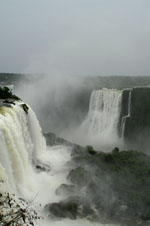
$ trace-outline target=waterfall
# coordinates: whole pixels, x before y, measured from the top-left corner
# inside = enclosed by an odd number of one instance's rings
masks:
[[[127,118],[131,117],[131,100],[132,90],[130,90],[128,96],[128,111],[127,115],[126,115],[122,117],[121,128],[121,136],[124,137],[124,135],[126,120]]]
[[[44,138],[42,134],[41,128],[35,114],[32,109],[28,105],[29,109],[27,114],[22,107],[23,102],[16,102],[9,107],[4,106],[0,106],[0,192],[7,191],[13,193],[28,199],[33,199],[36,195],[36,201],[43,204],[47,204],[47,202],[54,202],[60,198],[56,197],[55,191],[66,179],[67,169],[66,162],[70,160],[70,149],[66,147],[62,146],[46,147],[46,143]],[[36,163],[37,164],[44,167],[47,166],[46,171],[37,172],[35,168]],[[51,171],[49,172],[50,167]],[[55,179],[55,175],[57,175]]]
[[[45,141],[42,135],[41,129],[38,121],[34,113],[30,107],[27,114],[22,107],[23,103],[19,101],[14,103],[9,107],[4,106],[0,106],[0,192],[10,192],[17,194],[17,195],[31,200],[36,196],[36,202],[40,203],[44,206],[45,204],[55,202],[60,200],[60,197],[56,196],[55,190],[63,183],[67,183],[66,179],[69,169],[66,163],[70,160],[71,156],[71,152],[69,147],[60,146],[48,147],[46,151],[46,146]],[[36,224],[40,226],[49,225],[61,225],[59,226],[68,225],[84,225],[91,225],[91,223],[86,220],[80,220],[72,221],[68,219],[61,221],[53,221],[49,218],[47,222],[42,219]],[[37,173],[33,167],[33,160],[46,162],[49,161],[51,168],[50,172],[45,171]],[[103,224],[96,223],[92,223],[92,225],[98,226],[99,225],[103,226]]]
[[[41,155],[43,155],[43,151],[45,154],[46,148],[46,142],[43,136],[42,137],[42,133],[40,125],[38,120],[35,114],[31,108],[29,110],[28,120],[28,124],[31,138],[33,146],[32,152],[33,156],[31,157],[35,160],[33,161],[38,160],[39,160]]]
[[[111,150],[113,146],[117,146],[120,141],[119,140],[118,132],[119,120],[121,110],[121,106],[122,96],[123,90],[112,89],[108,89],[104,88],[105,89],[98,90],[94,90],[92,93],[90,98],[89,109],[87,116],[81,125],[79,130],[79,134],[83,134],[84,139],[85,137],[85,143],[87,144],[91,144],[96,148],[102,147],[103,149],[101,150],[104,150],[106,146]],[[83,143],[81,142],[81,144],[85,144]]]
[[[36,118],[36,117],[30,107],[28,113],[28,114],[23,110],[22,105],[21,107],[22,102],[17,102],[9,107],[1,106],[0,109],[0,157],[1,155],[0,162],[0,179],[5,185],[5,190],[11,190],[14,192],[27,197],[27,193],[31,192],[35,192],[35,187],[33,178],[35,175],[32,165],[33,158],[38,158],[40,153],[46,150],[46,145],[42,136],[40,127]]]
[[[118,126],[118,122],[120,114],[121,108],[122,91],[121,90],[109,89],[103,89],[101,90],[94,90],[91,95],[88,114],[85,120],[82,125],[82,127],[92,135],[98,135],[102,133],[108,132],[109,133],[116,133],[117,135]]]

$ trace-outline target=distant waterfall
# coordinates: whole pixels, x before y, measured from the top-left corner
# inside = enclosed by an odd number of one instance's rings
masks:
[[[94,90],[91,95],[88,114],[85,120],[82,125],[88,132],[94,135],[97,135],[107,131],[111,133],[117,133],[117,129],[119,117],[120,116],[121,106],[122,92],[121,90],[109,89],[103,89],[101,90]]]
[[[98,90],[94,90],[92,93],[90,98],[89,109],[88,113],[85,119],[82,123],[80,127],[79,126],[78,134],[81,134],[82,140],[80,138],[78,139],[80,143],[86,145],[86,144],[90,144],[94,146],[96,148],[100,148],[98,147],[104,148],[101,150],[105,150],[106,145],[110,151],[112,147],[113,147],[117,145],[118,147],[120,141],[119,140],[118,131],[121,108],[122,96],[123,90],[112,89],[108,89],[104,88],[105,89]]]
[[[26,114],[22,107],[20,102],[16,102],[16,104],[9,107],[1,106],[0,109],[0,181],[4,183],[9,190],[11,188],[15,192],[24,195],[26,192],[34,190],[34,186],[33,182],[34,172],[32,166],[32,158],[38,158],[40,152],[46,151],[46,145],[43,137],[41,131],[39,124],[33,111],[29,108],[28,114]]]
[[[121,128],[121,136],[124,137],[124,133],[125,129],[126,119],[130,117],[131,115],[131,100],[132,90],[130,90],[128,96],[128,114],[122,117]]]

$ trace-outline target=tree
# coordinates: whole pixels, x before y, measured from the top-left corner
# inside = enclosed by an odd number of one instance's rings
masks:
[[[0,225],[3,226],[23,226],[27,225],[29,226],[34,225],[34,220],[39,219],[41,219],[40,218],[35,210],[31,205],[32,202],[28,202],[21,198],[17,199],[15,195],[14,194],[6,193],[0,193]]]

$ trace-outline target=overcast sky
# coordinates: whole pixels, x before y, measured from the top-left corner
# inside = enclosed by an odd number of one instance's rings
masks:
[[[130,75],[150,75],[150,0],[0,0],[0,71],[5,72],[40,73],[45,72],[54,75]]]

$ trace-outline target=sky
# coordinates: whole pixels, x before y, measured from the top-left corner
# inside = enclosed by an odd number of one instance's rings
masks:
[[[35,73],[47,73],[51,75],[76,75],[78,76],[87,75],[93,76],[98,75],[150,75],[150,0],[0,0],[0,72]]]

